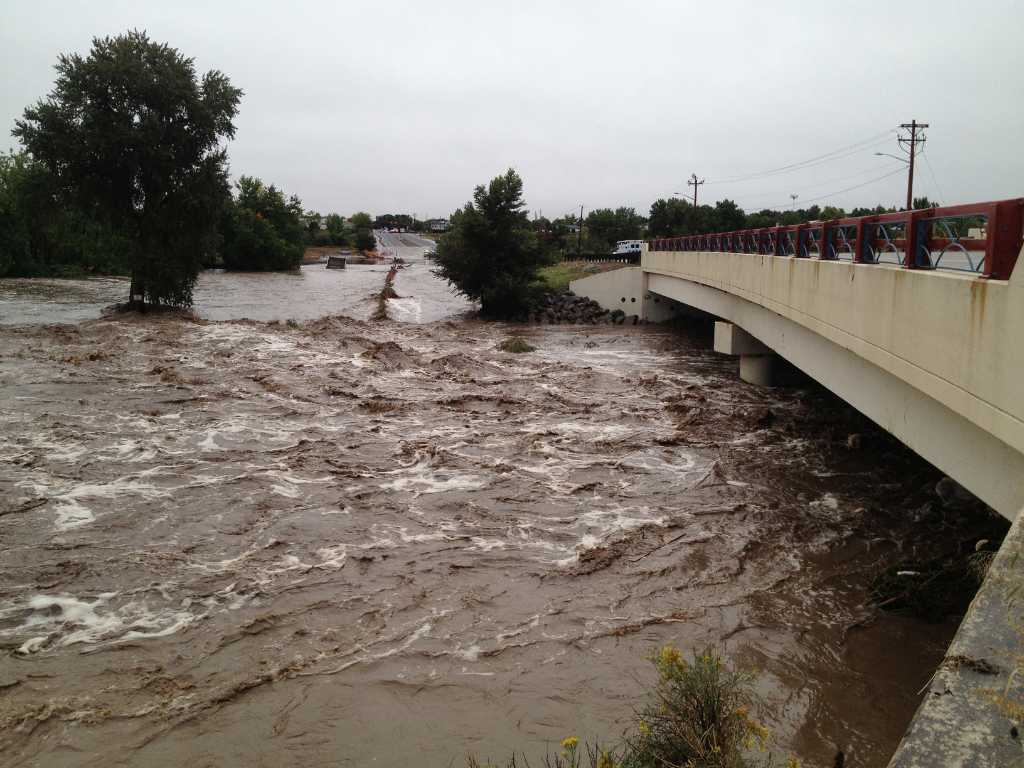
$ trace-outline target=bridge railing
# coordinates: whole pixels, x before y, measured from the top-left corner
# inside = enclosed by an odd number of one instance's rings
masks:
[[[1008,279],[1018,258],[1024,238],[1024,198],[965,205],[939,207],[766,228],[656,239],[649,242],[650,251],[713,251],[849,261],[868,264],[892,264],[911,269],[938,269],[969,272],[996,279]]]

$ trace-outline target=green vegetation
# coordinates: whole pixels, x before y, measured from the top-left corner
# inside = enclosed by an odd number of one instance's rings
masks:
[[[642,238],[645,218],[637,213],[633,208],[620,207],[614,210],[607,208],[593,210],[587,215],[584,225],[585,252],[608,252],[613,251],[616,241]]]
[[[521,337],[516,336],[508,339],[500,343],[498,348],[502,351],[513,353],[526,353],[535,351],[535,347],[529,344],[526,340]]]
[[[353,245],[356,249],[365,252],[374,250],[376,246],[376,242],[372,230],[373,226],[373,222],[369,214],[364,212],[356,212],[350,219],[350,226],[354,232]]]
[[[59,200],[54,179],[46,167],[25,152],[0,154],[0,276],[26,276],[49,275],[73,277],[94,274],[129,274],[129,244],[107,224],[94,219],[79,207]]]
[[[533,302],[542,290],[537,282],[537,270],[551,261],[541,247],[526,215],[522,180],[512,168],[505,173],[493,179],[487,187],[481,185],[475,188],[473,200],[452,216],[450,231],[438,240],[435,274],[447,280],[464,295],[481,303],[481,312],[485,317],[506,318],[521,315]]]
[[[771,733],[752,714],[762,703],[753,691],[753,675],[728,669],[716,650],[709,648],[687,659],[673,646],[665,646],[652,660],[658,672],[657,682],[647,701],[636,714],[634,723],[618,747],[606,748],[600,745],[582,745],[575,736],[562,740],[559,752],[546,754],[542,764],[548,768],[717,768],[749,768],[772,765],[770,756],[760,757],[768,748]],[[529,759],[522,752],[518,758],[514,755],[504,763],[505,768],[530,765]],[[469,768],[497,768],[469,757]],[[799,768],[800,762],[791,758],[786,768]]]
[[[89,56],[61,55],[56,66],[58,77],[51,95],[25,110],[13,133],[49,177],[39,185],[54,206],[68,205],[73,212],[62,222],[58,216],[42,224],[23,220],[13,256],[0,257],[0,262],[17,263],[27,270],[43,263],[52,269],[64,250],[73,262],[99,266],[94,255],[98,244],[109,240],[132,278],[130,295],[152,304],[183,306],[191,304],[193,286],[201,265],[214,256],[219,221],[228,195],[226,155],[220,144],[235,135],[234,119],[242,93],[222,73],[213,70],[198,78],[192,61],[171,47],[151,41],[144,32],[133,31],[120,36],[94,39]],[[95,223],[92,231],[83,236],[74,223],[77,217]],[[51,239],[47,247],[31,241],[39,229]],[[9,211],[26,215],[24,203],[6,206]],[[29,252],[24,250],[25,228],[29,228]]]
[[[288,198],[272,184],[266,187],[259,179],[242,175],[237,184],[237,197],[229,203],[223,223],[223,242],[222,257],[225,268],[235,270],[262,271],[295,269],[301,264],[305,245],[305,236],[300,217],[302,213],[301,201],[295,195]]]
[[[621,268],[628,265],[622,263],[609,262],[563,261],[558,263],[545,266],[538,270],[538,277],[545,290],[552,293],[564,293],[569,290],[569,282],[603,272]]]
[[[747,673],[728,670],[715,650],[708,648],[687,661],[676,648],[664,647],[654,660],[658,673],[658,681],[652,701],[641,709],[635,732],[627,737],[622,768],[653,768],[657,766],[693,766],[697,768],[741,768],[755,763],[744,756],[753,749],[766,750],[769,739],[769,731],[750,715],[757,702],[752,689],[753,677]]]

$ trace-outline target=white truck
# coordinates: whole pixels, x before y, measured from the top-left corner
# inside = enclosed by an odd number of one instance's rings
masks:
[[[631,256],[640,255],[642,240],[623,240],[617,242],[615,250],[610,254],[614,257],[623,256]]]

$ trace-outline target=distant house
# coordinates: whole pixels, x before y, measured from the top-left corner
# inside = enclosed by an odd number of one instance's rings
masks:
[[[313,217],[305,215],[300,216],[300,221],[304,228],[308,230],[311,224],[315,222],[317,223],[317,228],[322,231],[327,229],[327,224],[321,217]]]
[[[568,233],[574,234],[578,233],[580,229],[579,224],[575,223],[567,223],[565,226]]]
[[[444,232],[448,230],[450,226],[450,223],[448,219],[441,218],[437,219],[431,219],[426,222],[430,232]]]

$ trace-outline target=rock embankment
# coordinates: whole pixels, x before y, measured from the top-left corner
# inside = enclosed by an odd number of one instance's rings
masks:
[[[604,309],[596,301],[567,292],[559,295],[548,295],[543,301],[529,316],[529,321],[542,324],[601,324],[605,323],[618,324],[636,324],[640,321],[637,315],[627,315],[622,309],[608,310]]]

